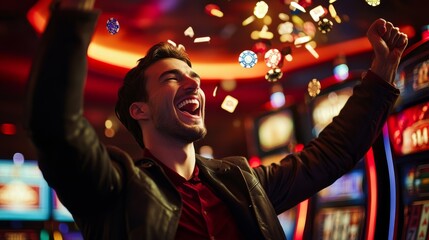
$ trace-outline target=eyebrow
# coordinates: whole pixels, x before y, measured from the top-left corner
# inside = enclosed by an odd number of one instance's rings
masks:
[[[171,69],[173,70],[169,70],[162,73],[159,77],[159,79],[161,79],[167,75],[170,74],[178,75],[182,75],[184,73],[177,69]],[[189,77],[195,78],[199,78],[200,80],[200,76],[196,73],[197,72],[191,71],[189,75],[191,76]]]

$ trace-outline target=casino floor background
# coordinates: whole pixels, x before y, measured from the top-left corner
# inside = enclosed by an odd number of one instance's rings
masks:
[[[403,87],[401,98],[392,115],[383,135],[354,171],[326,190],[279,216],[288,239],[385,239],[392,238],[425,239],[429,236],[427,224],[429,217],[424,210],[429,207],[428,164],[427,101],[427,69],[429,54],[427,42],[429,21],[427,13],[429,2],[415,0],[371,1],[360,0],[314,1],[215,1],[197,0],[127,1],[99,0],[95,6],[103,10],[88,54],[89,69],[85,98],[85,115],[94,126],[103,142],[116,145],[127,150],[135,157],[139,156],[140,150],[132,138],[114,117],[113,108],[117,90],[127,69],[154,43],[167,40],[186,49],[196,70],[203,78],[202,87],[207,97],[206,123],[208,130],[208,136],[196,144],[198,152],[216,157],[231,155],[245,155],[253,165],[268,164],[293,151],[297,151],[320,131],[339,110],[363,71],[369,67],[372,54],[364,32],[377,17],[388,19],[408,34],[410,43],[397,78],[398,86]],[[50,0],[5,1],[0,7],[0,239],[81,239],[70,217],[41,177],[35,165],[37,156],[23,129],[23,106],[25,99],[25,85],[40,35],[45,27]],[[244,50],[252,51],[255,55],[239,58]],[[116,28],[108,32],[108,20]],[[394,122],[408,122],[402,126]]]

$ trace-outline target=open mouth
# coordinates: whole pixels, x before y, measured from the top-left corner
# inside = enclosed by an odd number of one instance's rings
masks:
[[[182,101],[177,105],[177,107],[181,112],[185,112],[191,115],[195,116],[199,116],[200,103],[198,99],[193,98],[189,98]]]

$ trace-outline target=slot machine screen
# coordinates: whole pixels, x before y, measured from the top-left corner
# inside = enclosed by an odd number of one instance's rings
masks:
[[[50,206],[49,202],[50,196],[50,190],[40,171],[36,162],[26,161],[21,164],[14,164],[12,160],[0,160],[0,220],[48,220],[50,213]]]
[[[340,87],[336,85],[326,89],[320,94],[310,101],[310,105],[311,113],[311,117],[313,124],[313,135],[318,136],[321,131],[330,123],[331,123],[333,118],[338,115],[340,111],[344,106],[348,99],[353,93],[353,88],[357,83],[359,81],[350,81],[348,82],[343,82]]]
[[[343,201],[352,202],[362,202],[364,198],[365,194],[363,189],[364,179],[364,168],[357,168],[343,176],[337,180],[331,185],[322,190],[317,193],[317,199],[319,204],[323,204],[331,202],[345,202]]]
[[[282,109],[280,110],[274,111],[266,113],[256,118],[254,122],[255,126],[255,138],[256,138],[258,154],[263,157],[265,156],[283,152],[290,152],[289,144],[293,142],[295,138],[293,115],[292,110],[288,109]]]
[[[362,235],[364,225],[365,209],[359,206],[353,206],[351,207],[323,208],[317,213],[316,218],[315,227],[316,235],[315,239],[322,239],[326,240],[335,239],[362,239]]]
[[[429,102],[425,102],[405,109],[400,112],[391,115],[388,119],[389,134],[391,138],[391,142],[393,147],[393,150],[396,156],[402,156],[410,154],[429,150],[429,137],[428,133],[429,123]]]

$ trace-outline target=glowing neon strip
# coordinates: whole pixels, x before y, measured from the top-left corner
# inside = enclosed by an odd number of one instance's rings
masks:
[[[302,240],[306,222],[308,206],[308,199],[299,204],[298,207],[298,219],[296,229],[294,236],[294,239],[297,240]]]
[[[366,237],[365,239],[369,240],[373,240],[374,238],[375,229],[375,225],[377,206],[377,190],[378,192],[377,186],[376,171],[374,159],[373,150],[374,149],[370,148],[366,155],[366,159],[365,157],[366,163],[366,168],[368,177],[369,187],[368,206],[367,212],[368,216],[367,221],[367,225],[368,229],[366,233]]]
[[[395,230],[396,214],[396,182],[394,170],[393,160],[392,153],[390,145],[390,141],[388,133],[388,128],[386,123],[383,128],[383,139],[386,156],[386,160],[387,162],[389,179],[390,191],[390,209],[389,228],[388,239],[394,239]]]

